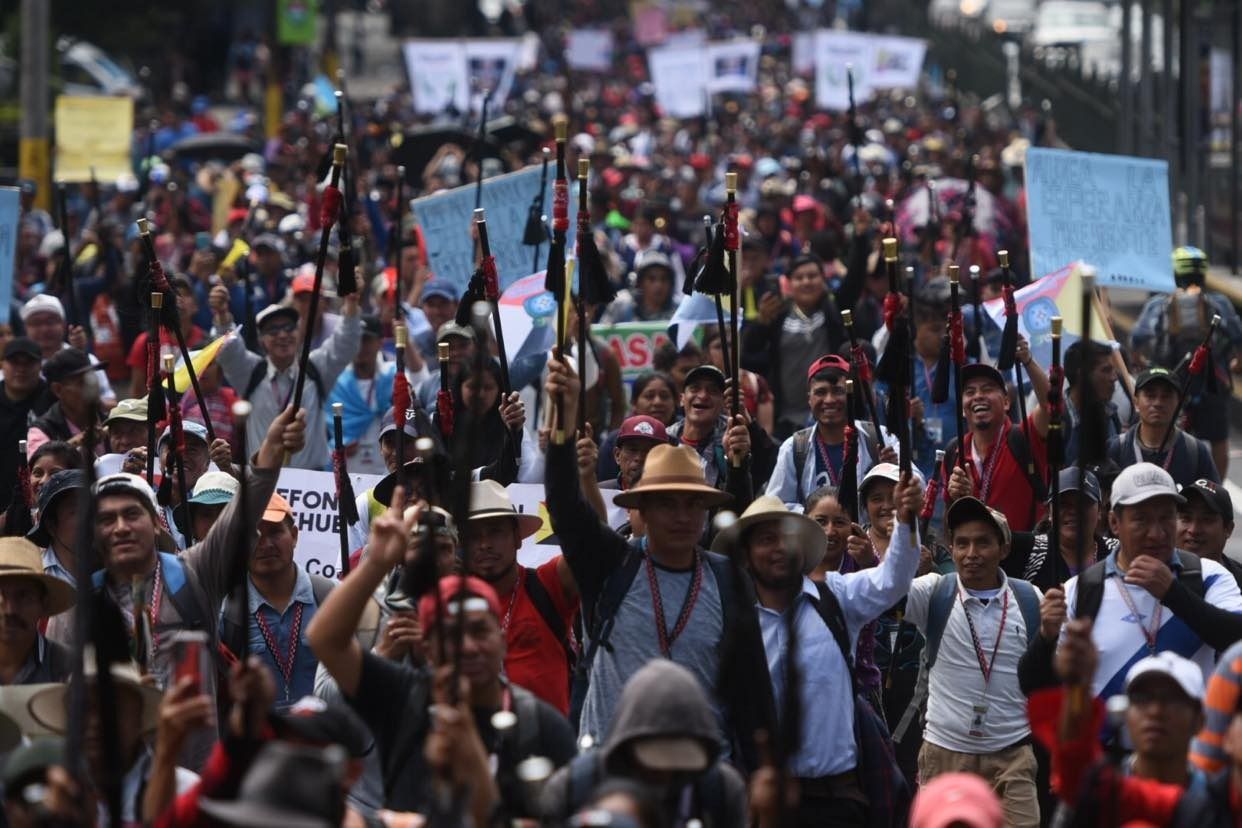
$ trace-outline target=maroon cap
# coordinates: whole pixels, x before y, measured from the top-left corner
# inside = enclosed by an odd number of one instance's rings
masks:
[[[483,599],[487,603],[489,611],[500,621],[502,614],[499,599],[495,591],[488,583],[477,577],[446,576],[439,580],[440,603],[447,609],[450,605],[455,609],[459,595],[467,599],[474,597]],[[425,594],[419,601],[418,609],[420,622],[424,631],[428,632],[437,624],[436,611],[436,597],[432,594]]]
[[[616,438],[616,444],[619,445],[626,441],[642,439],[664,444],[669,442],[665,426],[658,420],[648,415],[635,415],[624,420]]]
[[[845,375],[850,374],[850,363],[844,358],[835,354],[827,354],[814,361],[809,368],[807,374],[807,379],[808,383],[818,374],[827,370],[835,371]]]

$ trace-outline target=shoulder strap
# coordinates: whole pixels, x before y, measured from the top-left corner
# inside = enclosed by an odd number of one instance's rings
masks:
[[[174,582],[179,585],[176,589],[166,589],[164,595],[176,609],[184,627],[191,629],[206,629],[207,620],[193,594],[187,591],[189,584],[185,567],[182,559],[176,556],[161,553],[161,564],[164,568],[165,587]]]
[[[607,577],[599,594],[589,609],[585,609],[583,618],[587,625],[590,641],[579,663],[581,671],[589,671],[596,653],[600,646],[610,649],[609,640],[615,616],[637,573],[645,554],[638,543],[631,543],[620,566]]]
[[[830,588],[824,582],[816,582],[816,586],[819,597],[817,604],[817,609],[822,619],[832,634],[840,650],[853,679],[854,673],[854,660],[846,622],[840,603]]]
[[[1014,592],[1026,629],[1027,643],[1033,640],[1039,629],[1040,619],[1040,612],[1039,601],[1032,585],[1026,580],[1011,578],[1009,583]]]
[[[221,645],[227,648],[229,652],[235,656],[245,649],[245,642],[242,637],[242,632],[246,608],[241,606],[231,590],[223,604],[219,633]]]
[[[735,586],[733,565],[729,558],[708,552],[705,555],[706,563],[712,571],[716,580],[720,599],[723,623],[721,628],[726,631],[724,638],[728,636],[734,616],[733,608],[735,604]]]
[[[1102,602],[1104,585],[1105,561],[1098,561],[1079,573],[1076,585],[1076,589],[1074,613],[1076,618],[1090,617],[1094,619]]]
[[[1046,484],[1038,473],[1038,466],[1033,463],[1031,448],[1021,423],[1017,427],[1009,427],[1008,444],[1010,450],[1027,480],[1034,494],[1034,503],[1043,502],[1047,496]],[[1032,468],[1036,470],[1034,474],[1030,473]]]
[[[516,758],[520,761],[540,753],[540,730],[538,701],[533,694],[518,686],[510,685],[517,717],[516,732]]]
[[[568,642],[565,624],[556,609],[553,600],[541,581],[537,569],[525,567],[523,580],[524,590],[544,622],[564,649],[567,658],[572,662],[573,652]]]
[[[927,667],[929,672],[936,660],[940,643],[957,593],[957,573],[944,574],[930,596],[928,609],[926,631],[925,635]]]
[[[255,366],[247,382],[245,393],[241,395],[242,399],[249,399],[262,382],[266,374],[268,364],[265,358]],[[321,401],[326,401],[323,379],[313,362],[307,362],[307,378],[311,380],[315,387]]]
[[[1181,570],[1177,578],[1191,593],[1200,598],[1204,597],[1205,593],[1201,561],[1200,557],[1184,550],[1178,550],[1178,554],[1181,565]]]
[[[793,434],[793,449],[795,472],[795,489],[799,496],[796,498],[801,502],[809,492],[802,492],[802,480],[810,447],[811,429],[802,429]]]
[[[328,595],[335,585],[335,582],[330,579],[318,574],[308,573],[311,581],[313,596],[317,607],[322,606]]]

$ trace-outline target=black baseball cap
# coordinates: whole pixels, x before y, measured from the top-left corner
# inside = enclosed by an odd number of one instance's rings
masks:
[[[1097,477],[1090,470],[1085,470],[1082,477],[1082,487],[1079,486],[1079,470],[1075,467],[1068,467],[1060,470],[1058,478],[1058,486],[1060,495],[1069,492],[1080,492],[1090,499],[1093,503],[1100,503],[1102,499],[1101,488]],[[1049,492],[1048,501],[1051,502],[1051,492]]]
[[[1180,395],[1181,387],[1176,376],[1172,371],[1162,367],[1152,367],[1143,371],[1136,377],[1134,389],[1136,393],[1145,386],[1155,382],[1164,382],[1171,386]]]
[[[1224,486],[1206,479],[1197,479],[1191,485],[1179,487],[1181,494],[1189,500],[1192,496],[1200,498],[1214,511],[1221,515],[1225,522],[1229,523],[1234,521],[1234,510],[1231,496]]]
[[[687,373],[684,381],[683,388],[689,386],[693,383],[706,380],[715,383],[723,390],[726,385],[726,378],[721,370],[710,364],[703,364],[694,368]]]
[[[87,353],[75,348],[66,348],[59,351],[46,361],[43,368],[44,375],[49,383],[58,382],[96,370],[102,370],[106,368],[106,362],[92,363]]]
[[[973,379],[987,379],[998,385],[1000,389],[1005,390],[1007,386],[1005,378],[995,367],[982,363],[973,363],[965,366],[961,369],[961,382],[963,387]]]
[[[9,360],[16,356],[26,356],[36,360],[40,360],[42,355],[39,347],[32,339],[22,336],[20,337],[15,337],[6,344],[3,353],[3,360]]]

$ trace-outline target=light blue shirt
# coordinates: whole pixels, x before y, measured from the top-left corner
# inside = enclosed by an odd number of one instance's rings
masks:
[[[308,573],[298,565],[296,584],[289,604],[282,615],[267,602],[250,579],[248,593],[248,610],[253,621],[248,625],[250,652],[259,656],[273,673],[277,690],[275,707],[279,709],[290,706],[304,696],[313,694],[315,676],[318,663],[306,639],[306,632],[317,609],[313,588]],[[262,629],[257,620],[260,614],[272,636],[281,661],[287,658],[298,604],[302,606],[302,613],[299,636],[290,680],[287,686],[276,657],[269,649]]]
[[[50,546],[42,551],[42,561],[44,574],[53,576],[65,581],[70,584],[76,586],[76,580],[72,574],[62,566],[58,557],[54,550]]]
[[[840,648],[816,607],[819,593],[815,584],[804,576],[801,592],[795,601],[798,669],[801,677],[802,738],[789,766],[792,774],[806,779],[843,773],[857,767],[857,753],[854,729],[854,697],[848,666]],[[828,572],[825,583],[840,603],[854,651],[861,628],[894,605],[906,593],[919,565],[918,538],[907,525],[898,523],[886,555],[878,566],[849,574]],[[778,718],[782,715],[788,634],[785,615],[756,604]]]

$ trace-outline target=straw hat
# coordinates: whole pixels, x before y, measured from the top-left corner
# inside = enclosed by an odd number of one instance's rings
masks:
[[[473,521],[499,517],[508,517],[516,520],[520,536],[524,539],[536,533],[542,526],[542,520],[539,516],[519,512],[513,505],[505,488],[493,479],[472,483],[470,489],[470,509],[467,521]]]
[[[20,577],[33,579],[39,581],[46,591],[46,615],[50,617],[72,608],[76,602],[76,592],[74,587],[64,580],[44,573],[41,552],[34,544],[24,538],[14,537],[2,537],[0,541],[0,579],[7,577]]]
[[[142,729],[144,733],[153,732],[157,728],[162,694],[160,690],[144,683],[136,667],[131,662],[114,662],[109,666],[114,684],[118,689],[128,689],[138,694],[142,703]],[[52,684],[33,694],[28,703],[29,713],[35,721],[55,733],[64,733],[68,727],[68,684]],[[93,648],[88,648],[84,654],[84,665],[86,678],[92,681],[96,679],[98,667]]]
[[[709,508],[726,504],[732,500],[732,496],[707,484],[697,453],[688,446],[657,445],[647,454],[641,479],[632,489],[617,494],[613,500],[616,505],[625,508],[635,508],[639,506],[643,496],[655,493],[689,493],[703,495]]]
[[[755,499],[738,520],[718,533],[712,543],[712,551],[731,556],[742,552],[741,540],[744,532],[751,526],[776,520],[782,522],[782,529],[789,539],[791,549],[801,552],[803,574],[810,574],[821,562],[826,552],[826,541],[822,530],[816,522],[802,515],[790,512],[781,500],[774,496],[764,495]]]

